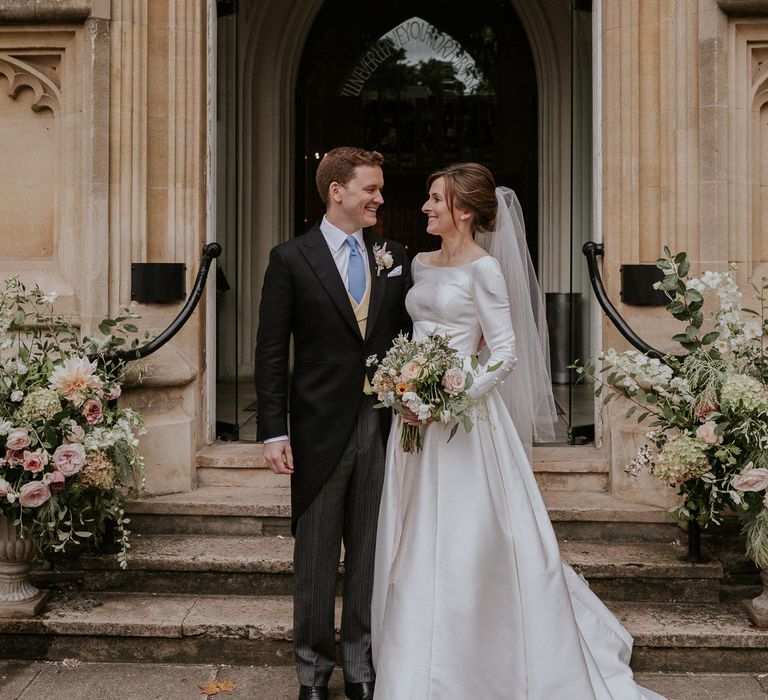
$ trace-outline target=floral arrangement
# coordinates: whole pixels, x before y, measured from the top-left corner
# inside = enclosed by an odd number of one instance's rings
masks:
[[[401,415],[412,415],[423,425],[435,421],[445,424],[454,423],[448,439],[452,439],[461,423],[468,433],[472,430],[475,404],[467,392],[474,380],[472,372],[465,370],[463,357],[449,345],[451,337],[432,332],[419,341],[411,340],[403,335],[398,336],[376,370],[371,387],[380,402],[376,407],[390,407]],[[419,452],[422,446],[420,426],[404,423],[400,445],[404,452]],[[376,365],[378,358],[374,355],[367,359],[367,366]],[[478,362],[476,357],[471,357],[472,370],[477,370]],[[495,366],[486,371],[494,371]]]
[[[129,532],[123,507],[124,499],[140,488],[144,465],[138,450],[138,435],[144,431],[141,417],[129,408],[117,408],[114,401],[120,396],[122,363],[111,361],[108,353],[127,342],[126,334],[138,332],[130,313],[104,321],[98,326],[104,338],[82,337],[70,322],[52,312],[55,293],[47,296],[37,286],[30,291],[16,278],[10,278],[0,289],[0,513],[14,523],[20,535],[32,538],[42,550],[59,552],[84,542],[97,544],[102,540],[107,522],[114,522],[121,548],[118,557],[121,566],[126,567]]]
[[[389,270],[394,263],[394,259],[391,253],[387,248],[387,244],[385,243],[381,245],[377,244],[373,244],[374,257],[377,270],[377,278],[383,270]]]
[[[626,471],[632,475],[648,471],[666,484],[677,489],[682,501],[674,510],[682,520],[697,520],[700,525],[719,524],[725,511],[739,511],[747,540],[747,553],[761,568],[768,568],[768,368],[765,280],[762,288],[754,288],[761,307],[759,312],[741,307],[742,294],[735,280],[733,265],[727,272],[706,271],[699,277],[690,276],[690,265],[685,252],[674,255],[665,247],[666,257],[656,261],[665,276],[656,286],[670,298],[666,309],[674,318],[686,324],[682,332],[672,337],[687,353],[658,359],[633,350],[619,353],[610,348],[600,355],[602,366],[598,373],[593,366],[576,368],[596,378],[596,395],[602,395],[604,404],[621,395],[632,404],[626,411],[627,419],[639,411],[637,422],[648,424],[647,442],[641,446]],[[705,313],[712,302],[717,304],[715,312]]]

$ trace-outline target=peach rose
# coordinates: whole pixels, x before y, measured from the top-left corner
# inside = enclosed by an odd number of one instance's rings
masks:
[[[53,455],[53,462],[56,470],[60,472],[65,476],[71,476],[81,471],[85,461],[86,455],[84,447],[78,443],[69,443],[58,446]]]
[[[50,499],[51,495],[50,489],[43,483],[39,481],[33,481],[22,486],[19,492],[19,502],[22,507],[38,507]]]
[[[43,451],[38,450],[34,452],[26,450],[23,453],[23,469],[34,473],[42,471],[48,462],[48,454]]]
[[[713,421],[707,421],[700,426],[696,431],[696,436],[709,445],[714,445],[720,442],[721,438],[715,434],[716,423]]]
[[[423,367],[416,361],[410,361],[404,365],[401,371],[401,377],[404,382],[410,382],[418,378]]]
[[[30,438],[27,429],[23,428],[15,428],[9,432],[6,442],[6,447],[10,450],[18,451],[30,445]]]
[[[742,491],[748,491],[755,492],[765,490],[768,486],[768,469],[762,468],[753,468],[735,476],[732,481],[733,488]]]
[[[83,415],[88,422],[93,425],[102,422],[103,418],[102,402],[98,399],[90,399],[85,402],[83,409]]]
[[[442,381],[443,386],[449,394],[456,395],[460,393],[464,390],[466,382],[466,372],[457,368],[451,368],[446,373]]]

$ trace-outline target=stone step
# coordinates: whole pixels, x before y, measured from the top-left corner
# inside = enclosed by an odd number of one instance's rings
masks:
[[[265,470],[259,470],[256,476],[259,485],[250,487],[218,486],[203,486],[189,492],[141,498],[127,503],[127,510],[131,515],[134,531],[144,533],[248,535],[269,534],[290,534],[290,496],[287,478]],[[669,542],[684,535],[669,519],[662,508],[620,500],[605,493],[578,490],[566,491],[544,491],[544,499],[557,532],[561,539],[646,541]]]
[[[36,586],[59,588],[67,586],[76,590],[251,595],[289,595],[292,589],[293,539],[282,536],[214,536],[145,535],[134,537],[130,553],[128,570],[120,570],[115,555],[82,554],[77,562],[46,563],[35,571]],[[561,542],[562,557],[588,580],[593,590],[602,598],[611,600],[717,602],[722,571],[720,563],[692,564],[683,560],[684,547],[671,544],[642,543],[579,542]]]
[[[535,447],[533,455],[534,469],[541,490],[576,490],[602,492],[608,492],[608,465],[605,453],[591,446],[553,446],[549,447]],[[265,468],[262,445],[258,443],[227,443],[219,442],[203,449],[197,456],[197,478],[199,486],[220,486],[251,487],[258,486]]]
[[[288,596],[252,596],[152,595],[124,593],[84,593],[53,596],[40,618],[0,620],[0,658],[21,659],[50,659],[75,658],[81,661],[131,661],[165,663],[206,663],[290,665],[294,660],[291,648],[292,606]],[[768,665],[768,632],[751,627],[739,605],[634,603],[615,602],[610,607],[635,638],[632,666],[637,671],[728,672],[764,672]]]

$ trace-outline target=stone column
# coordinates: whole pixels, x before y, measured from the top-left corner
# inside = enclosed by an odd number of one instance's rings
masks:
[[[110,178],[111,227],[110,256],[110,307],[113,312],[130,302],[130,262],[171,262],[187,264],[186,287],[189,292],[196,273],[205,234],[205,121],[206,91],[204,70],[206,3],[171,0],[137,0],[129,3],[112,0]],[[164,348],[135,367],[140,380],[126,395],[126,400],[144,415],[148,430],[142,449],[147,465],[147,490],[155,494],[192,489],[196,478],[195,455],[204,437],[205,299],[181,332]],[[140,326],[154,334],[163,330],[180,310],[181,303],[170,305],[133,304],[133,309],[142,316]]]

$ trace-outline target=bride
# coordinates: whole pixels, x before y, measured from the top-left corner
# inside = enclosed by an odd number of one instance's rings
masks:
[[[442,238],[441,250],[417,255],[412,266],[414,284],[406,300],[416,339],[435,331],[451,336],[451,345],[469,358],[484,343],[486,359],[469,391],[480,413],[471,432],[459,430],[449,444],[450,427],[435,423],[422,427],[422,452],[408,455],[400,451],[396,420],[388,444],[385,483],[379,515],[372,610],[373,657],[376,673],[375,700],[663,700],[661,696],[635,685],[629,666],[632,638],[575,572],[561,561],[558,545],[531,468],[530,443],[552,429],[554,408],[536,322],[538,291],[528,260],[519,207],[513,192],[495,188],[492,175],[483,165],[468,163],[449,167],[429,177],[429,198],[423,207],[429,232]]]

